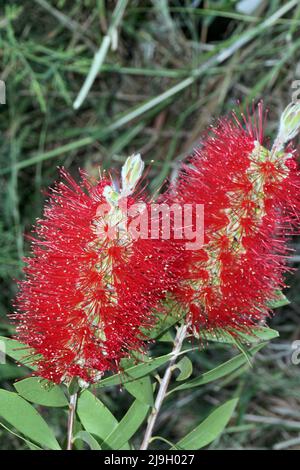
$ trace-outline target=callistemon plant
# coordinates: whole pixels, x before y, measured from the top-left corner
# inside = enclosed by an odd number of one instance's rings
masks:
[[[200,386],[241,371],[251,364],[250,358],[278,333],[263,325],[285,286],[284,274],[288,269],[289,237],[298,232],[300,201],[300,175],[291,141],[300,129],[300,104],[290,104],[282,114],[278,133],[273,145],[266,145],[263,135],[265,123],[261,104],[252,119],[246,118],[241,123],[234,113],[231,118],[222,119],[205,134],[199,146],[180,168],[177,179],[155,204],[144,193],[141,182],[144,165],[139,155],[133,155],[126,160],[119,179],[103,171],[96,182],[83,173],[79,184],[64,170],[60,170],[62,178],[50,192],[43,219],[37,221],[32,239],[32,255],[26,259],[25,278],[20,284],[16,314],[17,340],[0,337],[0,343],[7,346],[7,354],[34,369],[35,376],[14,383],[17,393],[0,389],[0,416],[25,437],[27,445],[35,449],[37,444],[47,449],[61,449],[54,435],[31,402],[41,405],[66,407],[68,414],[66,447],[87,445],[92,449],[131,449],[131,439],[148,417],[145,433],[140,448],[145,450],[155,438],[168,442],[164,437],[152,435],[174,370],[181,370],[168,394]],[[170,445],[170,449],[193,450],[207,446],[220,435],[233,414],[239,400],[236,395],[220,405],[189,433]],[[238,346],[243,352],[202,375],[190,378],[194,366],[188,356],[190,349],[199,351],[198,343],[184,349],[184,340],[193,334],[206,340],[224,341]],[[103,388],[121,383],[135,399],[120,421],[96,393],[96,387]],[[144,349],[150,338],[173,343],[171,353],[152,358]],[[168,329],[176,326],[175,339]],[[164,366],[165,370],[161,378],[157,369]],[[252,343],[252,347],[245,349],[244,342]]]
[[[176,291],[176,297],[188,319],[198,332],[225,330],[234,334],[264,320],[269,315],[271,303],[278,298],[278,292],[284,287],[283,274],[287,270],[288,238],[296,231],[299,220],[300,196],[300,174],[297,168],[296,154],[288,142],[298,133],[300,121],[300,105],[292,104],[287,107],[281,118],[279,132],[272,147],[265,147],[263,135],[265,125],[261,103],[253,120],[245,119],[244,127],[236,117],[221,119],[205,136],[200,145],[182,166],[176,183],[172,185],[165,200],[169,203],[204,205],[204,242],[201,249],[186,251],[182,279]]]
[[[82,175],[81,183],[77,184],[65,170],[60,171],[64,181],[57,183],[51,192],[44,211],[44,218],[37,221],[35,228],[36,238],[32,239],[32,256],[26,259],[26,279],[21,282],[17,302],[18,312],[16,316],[18,339],[33,349],[39,375],[54,382],[63,382],[67,384],[76,376],[82,386],[100,379],[105,370],[118,370],[121,358],[143,350],[143,329],[149,329],[155,320],[153,311],[164,294],[174,283],[173,275],[166,266],[170,257],[169,246],[149,237],[134,237],[128,228],[130,220],[134,220],[134,210],[128,218],[127,209],[139,204],[149,204],[140,191],[135,189],[143,170],[143,162],[138,154],[128,158],[123,168],[121,181],[114,181],[104,174],[93,184],[86,175]]]

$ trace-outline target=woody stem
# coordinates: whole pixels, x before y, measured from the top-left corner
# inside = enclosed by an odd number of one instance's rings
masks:
[[[70,396],[69,407],[68,420],[67,441],[67,450],[72,450],[73,430],[75,414],[77,401],[77,393],[75,393]]]
[[[183,342],[186,336],[189,325],[187,324],[183,324],[178,328],[174,343],[172,353],[172,357],[165,372],[160,384],[158,392],[152,411],[149,417],[146,430],[143,441],[141,445],[140,450],[146,450],[148,447],[151,440],[154,427],[163,402],[166,395],[170,380],[172,375],[173,367],[181,350]]]

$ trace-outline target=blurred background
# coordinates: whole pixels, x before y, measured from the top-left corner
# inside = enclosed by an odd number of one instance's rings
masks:
[[[1,210],[0,233],[1,252],[0,335],[10,335],[13,331],[7,319],[16,290],[15,278],[21,278],[22,258],[29,251],[24,236],[42,212],[45,191],[57,177],[57,166],[64,165],[77,178],[79,167],[97,175],[98,166],[119,169],[127,156],[138,151],[151,166],[148,177],[150,192],[156,192],[168,178],[175,177],[179,161],[197,144],[200,134],[217,117],[234,109],[244,110],[262,98],[269,111],[266,137],[274,138],[280,114],[300,86],[300,6],[298,1],[261,0],[125,1],[83,0],[0,0],[0,79],[6,83],[6,104],[0,104],[0,176]],[[269,325],[280,331],[280,337],[258,353],[252,368],[248,366],[223,380],[200,388],[174,394],[165,403],[156,431],[174,443],[203,419],[212,407],[227,400],[238,390],[241,397],[236,415],[222,436],[209,448],[226,449],[300,449],[300,366],[292,363],[292,342],[300,338],[300,271],[296,272],[286,282],[291,286],[286,292],[291,304],[277,310]],[[195,375],[216,366],[238,352],[231,347],[212,343],[207,350],[191,353]],[[132,401],[127,392],[116,387],[99,395],[119,419]],[[29,373],[12,362],[0,367],[0,387],[10,389],[14,380]],[[40,409],[57,434],[65,431],[66,421],[65,410]],[[0,428],[0,449],[25,449],[21,441]],[[293,240],[296,251],[290,263],[294,269],[299,265],[300,242]],[[158,343],[155,354],[166,354],[171,347],[166,343]],[[158,441],[152,446],[163,449],[165,444]],[[83,88],[87,76],[90,83]]]

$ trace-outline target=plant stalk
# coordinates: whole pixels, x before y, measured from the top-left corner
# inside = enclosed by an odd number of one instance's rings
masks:
[[[77,393],[75,393],[70,396],[69,407],[68,420],[67,441],[67,450],[72,450],[73,430],[75,414],[77,401]]]
[[[96,53],[93,60],[92,64],[85,81],[76,99],[73,104],[73,109],[78,109],[82,104],[89,92],[89,91],[93,84],[110,48],[114,41],[117,37],[117,29],[120,24],[126,8],[128,0],[118,0],[117,4],[113,12],[112,19],[110,26],[107,33],[103,39],[100,47]]]
[[[149,417],[145,434],[141,445],[140,450],[147,450],[148,447],[151,440],[154,427],[163,402],[166,395],[169,384],[172,374],[174,365],[181,350],[183,342],[186,336],[189,324],[183,324],[178,328],[174,343],[172,354],[173,356],[169,363],[167,368],[161,381],[156,399],[151,413]]]

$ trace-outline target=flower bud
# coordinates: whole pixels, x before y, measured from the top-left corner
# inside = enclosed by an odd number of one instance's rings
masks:
[[[300,103],[295,103],[291,102],[286,108],[283,112],[281,116],[278,135],[275,141],[274,147],[279,148],[279,149],[296,136],[299,131],[300,127]]]
[[[131,194],[135,188],[142,175],[144,168],[144,163],[142,159],[140,154],[133,154],[132,156],[128,157],[125,163],[122,168],[122,184],[121,197],[125,197]]]

